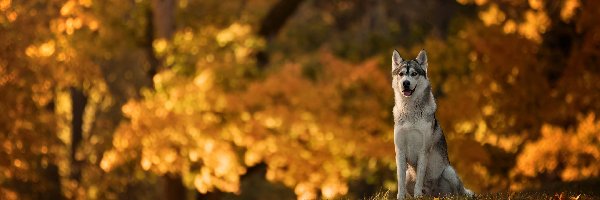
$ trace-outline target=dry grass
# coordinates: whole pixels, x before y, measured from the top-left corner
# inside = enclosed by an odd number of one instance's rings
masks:
[[[482,194],[477,194],[474,198],[470,198],[465,196],[434,197],[407,198],[410,200],[412,199],[425,200],[439,200],[443,199],[454,200],[473,199],[482,200],[504,200],[511,199],[517,200],[521,199],[532,200],[544,199],[557,200],[577,200],[600,199],[600,197],[591,195],[570,193],[553,193],[555,194],[536,192],[514,192],[510,193],[506,192],[504,193]],[[381,191],[370,197],[363,198],[363,200],[393,200],[396,196],[395,192],[387,191]]]
[[[439,198],[432,197],[410,198],[408,199],[424,199],[428,200],[433,199],[469,199],[494,200],[498,199],[507,200],[507,199],[514,200],[518,200],[522,199],[529,200],[531,199],[536,200],[540,199],[551,200],[588,200],[595,199],[600,200],[600,177],[586,180],[569,182],[562,182],[546,183],[537,188],[533,188],[520,192],[506,192],[482,194],[477,194],[474,198],[470,198],[463,196],[454,196]],[[363,198],[363,200],[390,200],[395,199],[397,193],[387,190],[381,189],[372,196]]]

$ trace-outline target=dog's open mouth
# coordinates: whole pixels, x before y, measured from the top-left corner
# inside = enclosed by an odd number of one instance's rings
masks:
[[[404,89],[402,92],[405,97],[408,97],[412,95],[416,88],[415,86],[415,89],[412,90],[408,89]]]

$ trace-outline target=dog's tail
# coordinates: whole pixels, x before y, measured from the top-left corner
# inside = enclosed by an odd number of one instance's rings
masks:
[[[463,187],[463,195],[465,195],[469,197],[474,197],[475,195],[472,191],[468,189]]]
[[[475,196],[474,192],[473,192],[465,187],[464,186],[461,180],[459,178],[458,182],[459,180],[459,189],[458,187],[459,194],[464,195],[470,198],[474,197]]]

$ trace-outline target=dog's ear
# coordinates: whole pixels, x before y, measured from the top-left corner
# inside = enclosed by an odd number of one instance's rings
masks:
[[[420,51],[416,59],[423,68],[425,71],[426,73],[427,71],[427,67],[428,67],[426,51],[424,49]]]
[[[400,66],[400,64],[403,60],[400,56],[397,50],[394,49],[392,59],[392,69],[394,69]]]

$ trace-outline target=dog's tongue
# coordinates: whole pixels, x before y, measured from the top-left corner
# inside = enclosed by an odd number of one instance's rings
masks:
[[[404,90],[403,93],[404,96],[411,96],[413,91],[409,90]]]

